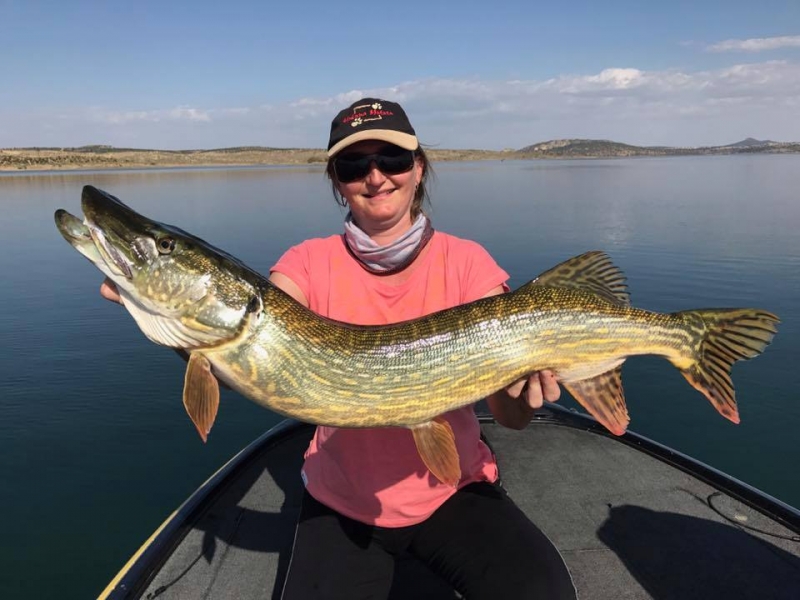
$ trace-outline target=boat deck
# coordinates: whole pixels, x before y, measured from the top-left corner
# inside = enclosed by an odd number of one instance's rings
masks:
[[[634,438],[615,439],[590,426],[570,425],[543,415],[522,433],[484,422],[483,433],[497,455],[503,482],[513,499],[551,539],[563,554],[582,600],[618,599],[800,599],[800,521],[794,522],[797,513],[770,518],[710,484],[707,470],[700,473],[705,481],[654,456]],[[308,426],[287,428],[277,442],[267,442],[251,453],[202,504],[193,508],[195,520],[174,537],[178,546],[159,549],[166,561],[141,595],[145,598],[239,599],[278,597],[287,565],[301,496],[300,463],[313,430]],[[455,598],[460,597],[422,565],[410,557],[399,562],[391,598]]]

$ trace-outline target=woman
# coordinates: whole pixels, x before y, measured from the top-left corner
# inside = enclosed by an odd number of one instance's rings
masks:
[[[385,598],[391,584],[394,556],[407,549],[444,577],[468,598],[573,598],[575,593],[567,570],[555,548],[497,486],[497,464],[483,442],[472,406],[445,414],[456,436],[463,477],[456,488],[443,484],[430,473],[420,459],[410,431],[392,428],[367,430],[318,427],[306,455],[302,476],[307,485],[283,598]],[[344,234],[305,242],[289,250],[271,270],[270,280],[305,306],[324,316],[356,324],[384,324],[410,319],[483,297],[504,293],[507,276],[478,244],[433,231],[421,208],[431,167],[402,108],[398,104],[366,97],[340,112],[332,122],[328,151],[328,173],[337,199],[349,209]],[[496,421],[518,430],[528,425],[534,408],[558,399],[561,392],[551,372],[535,373],[486,399]]]
[[[444,414],[455,435],[462,477],[455,487],[438,481],[422,462],[409,429],[341,429],[319,426],[307,451],[301,475],[306,488],[283,596],[285,600],[320,598],[386,598],[391,585],[395,556],[406,551],[416,556],[468,598],[575,598],[575,592],[564,562],[552,544],[511,501],[499,485],[496,461],[480,437],[479,424],[471,406]],[[327,169],[337,201],[348,208],[344,235],[308,240],[288,250],[271,270],[270,281],[316,313],[344,322],[368,325],[398,322],[506,291],[507,275],[480,245],[433,230],[422,209],[430,166],[404,111],[397,103],[366,97],[340,112],[331,124]],[[559,398],[560,389],[551,372],[534,373],[486,399],[495,419],[504,426],[522,430],[529,422],[534,409]],[[118,300],[114,290],[104,283],[102,295]]]

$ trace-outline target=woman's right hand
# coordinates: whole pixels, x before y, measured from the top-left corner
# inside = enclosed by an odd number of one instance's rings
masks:
[[[122,305],[123,303],[122,299],[120,295],[116,286],[110,278],[106,278],[100,287],[100,293],[102,297],[106,299],[117,303]]]

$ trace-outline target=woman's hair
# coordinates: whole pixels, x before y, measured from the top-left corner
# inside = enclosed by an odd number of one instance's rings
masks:
[[[430,199],[426,184],[430,178],[434,176],[430,162],[421,145],[414,152],[415,158],[420,160],[423,171],[422,177],[418,186],[417,186],[411,208],[411,220],[415,220],[420,213],[425,213],[424,206],[430,204]],[[346,207],[347,203],[343,196],[339,193],[334,165],[335,156],[328,159],[326,169],[326,175],[330,181],[335,201],[342,207]]]

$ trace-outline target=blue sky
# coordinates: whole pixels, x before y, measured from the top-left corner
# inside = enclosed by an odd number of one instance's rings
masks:
[[[256,145],[283,147],[323,147],[331,119],[338,110],[367,94],[399,101],[407,110],[423,143],[444,148],[515,148],[559,137],[602,138],[637,144],[700,145],[724,144],[748,137],[800,142],[800,2],[796,0],[660,2],[523,1],[371,2],[296,1],[158,2],[0,0],[0,38],[4,48],[0,89],[0,147],[101,145],[177,149]]]

